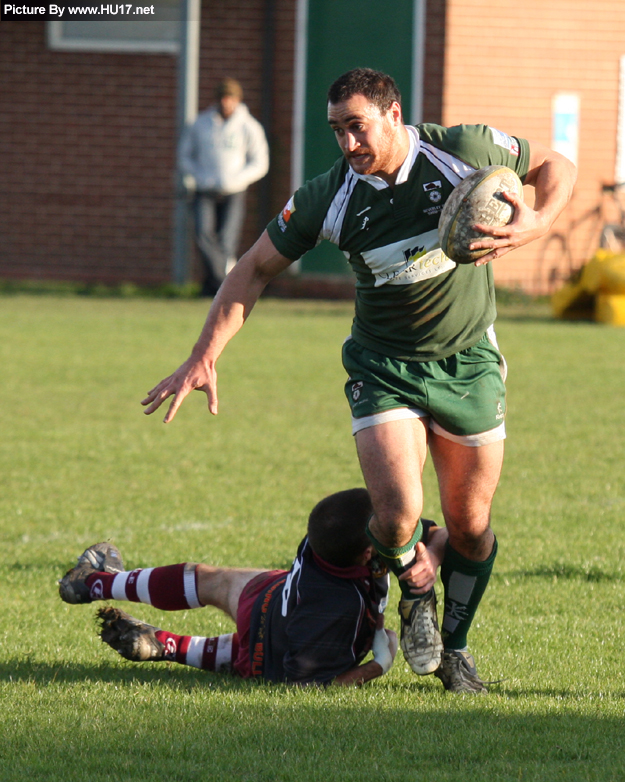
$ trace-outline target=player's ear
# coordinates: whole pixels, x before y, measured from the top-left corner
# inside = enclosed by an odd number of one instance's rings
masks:
[[[365,565],[369,562],[376,553],[375,549],[374,549],[373,545],[369,545],[364,551],[362,555],[361,560],[362,564]]]
[[[398,101],[393,101],[389,109],[388,113],[390,117],[394,124],[403,124],[402,114],[402,110],[401,106]]]

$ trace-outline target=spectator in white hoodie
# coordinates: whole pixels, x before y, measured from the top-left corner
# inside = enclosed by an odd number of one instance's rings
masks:
[[[216,92],[217,103],[199,114],[195,122],[186,128],[181,140],[179,152],[179,167],[187,192],[195,193],[194,204],[196,239],[204,268],[202,295],[213,296],[236,261],[238,248],[245,211],[246,189],[265,175],[269,166],[268,144],[262,126],[250,113],[246,105],[242,103],[243,91],[238,81],[226,77],[218,86]]]

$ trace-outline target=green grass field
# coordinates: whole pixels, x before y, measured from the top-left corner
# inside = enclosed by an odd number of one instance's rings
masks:
[[[625,780],[625,477],[625,330],[552,321],[538,305],[504,310],[498,322],[499,341],[510,365],[507,458],[492,517],[501,547],[494,575],[469,639],[483,678],[503,680],[481,699],[448,696],[434,677],[416,678],[400,658],[387,676],[358,690],[305,690],[240,681],[180,666],[134,665],[119,658],[95,636],[94,606],[67,606],[58,599],[56,581],[88,544],[112,538],[132,568],[194,559],[225,565],[288,567],[314,502],[330,492],[362,484],[342,392],[341,343],[352,321],[350,304],[262,301],[220,361],[220,416],[208,415],[204,394],[192,394],[168,427],[159,414],[146,419],[139,402],[149,388],[184,361],[204,319],[206,302],[15,295],[0,297],[0,519],[1,531],[0,779],[4,782],[103,780],[385,780],[418,782],[515,780]],[[177,632],[207,635],[231,631],[232,623],[213,609],[166,614],[132,604],[132,614]],[[427,465],[425,515],[440,519],[434,474]],[[396,612],[389,607],[388,624],[397,630]]]

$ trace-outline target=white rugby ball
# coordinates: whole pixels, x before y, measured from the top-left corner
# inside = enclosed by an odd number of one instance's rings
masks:
[[[455,187],[445,204],[441,213],[438,229],[439,239],[443,252],[456,263],[465,264],[472,263],[490,251],[489,249],[469,250],[469,246],[472,242],[488,236],[472,228],[476,223],[500,228],[513,220],[514,208],[503,196],[503,192],[511,192],[523,199],[523,189],[521,181],[515,172],[508,167],[494,165],[477,170],[470,174]]]

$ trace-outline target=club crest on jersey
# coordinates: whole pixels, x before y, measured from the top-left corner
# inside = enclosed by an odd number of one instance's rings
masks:
[[[283,233],[286,231],[288,222],[289,222],[291,216],[295,210],[294,197],[292,196],[289,200],[280,214],[279,214],[277,222],[280,229]]]
[[[423,184],[423,189],[427,194],[432,203],[437,203],[441,201],[442,197],[442,193],[440,192],[442,187],[442,183],[439,179],[438,180]]]

